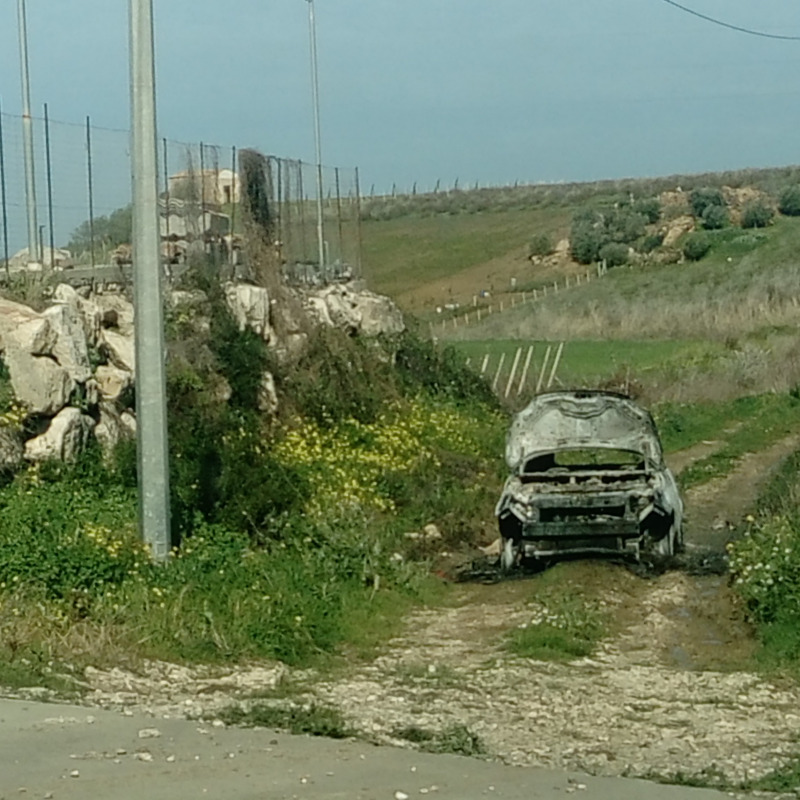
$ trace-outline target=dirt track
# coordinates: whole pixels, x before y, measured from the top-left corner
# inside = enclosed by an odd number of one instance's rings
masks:
[[[731,528],[750,507],[772,465],[797,444],[789,438],[762,454],[746,456],[730,476],[687,493],[689,570],[671,570],[657,577],[640,577],[619,564],[585,561],[560,566],[565,580],[595,596],[616,622],[613,633],[592,656],[563,665],[512,657],[501,647],[506,632],[530,620],[536,609],[537,576],[491,584],[461,584],[450,607],[420,610],[410,616],[404,634],[391,642],[373,662],[352,665],[333,677],[269,667],[236,669],[223,676],[167,665],[153,665],[147,675],[89,670],[86,676],[95,689],[86,699],[96,705],[169,717],[213,718],[220,708],[235,702],[313,703],[339,708],[353,727],[373,741],[410,747],[401,731],[411,728],[434,733],[468,729],[484,746],[488,755],[510,765],[571,770],[605,776],[716,776],[734,784],[778,768],[795,754],[800,717],[800,689],[775,685],[744,669],[754,649],[751,632],[722,574],[702,574],[704,564],[720,565],[720,549]],[[299,688],[288,699],[270,695],[270,689],[287,679]],[[695,453],[678,455],[682,466],[708,453],[709,444]]]

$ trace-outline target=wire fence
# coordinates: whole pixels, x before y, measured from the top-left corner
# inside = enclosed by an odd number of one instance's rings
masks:
[[[6,272],[129,264],[131,255],[131,172],[129,131],[94,127],[88,117],[83,125],[50,120],[46,105],[42,116],[32,119],[34,140],[33,181],[36,196],[29,203],[22,117],[0,112],[0,263]],[[361,275],[360,193],[358,170],[327,167],[272,156],[258,156],[264,166],[260,200],[269,216],[269,243],[289,280],[318,283],[346,279]],[[245,210],[252,198],[242,167],[244,154],[253,150],[202,143],[185,143],[163,138],[159,144],[160,221],[164,263],[180,264],[196,253],[215,253],[234,266],[242,263],[247,232]]]

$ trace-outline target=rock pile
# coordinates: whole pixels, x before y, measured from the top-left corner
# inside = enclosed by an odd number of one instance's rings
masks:
[[[0,355],[7,371],[15,401],[14,410],[0,417],[0,468],[16,469],[26,461],[35,462],[51,459],[74,460],[94,436],[108,454],[120,440],[135,435],[136,423],[133,407],[135,380],[134,307],[121,293],[88,294],[61,283],[55,290],[51,306],[41,313],[10,299],[0,298]],[[224,286],[227,306],[241,329],[251,329],[289,361],[302,354],[311,328],[321,325],[339,328],[353,335],[397,334],[405,330],[402,315],[389,298],[341,284],[289,296],[296,311],[261,287],[240,283]],[[279,405],[273,375],[263,374],[259,405],[264,413],[275,413]],[[202,306],[208,298],[201,292],[174,291],[170,298],[173,309],[188,305]]]

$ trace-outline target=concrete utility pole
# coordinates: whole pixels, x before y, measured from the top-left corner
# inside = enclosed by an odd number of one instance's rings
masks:
[[[22,95],[23,133],[24,163],[25,172],[29,262],[40,262],[38,235],[38,225],[36,199],[34,148],[31,111],[26,9],[25,0],[18,0],[18,20],[21,72]]]
[[[314,8],[314,0],[307,0],[309,8],[309,27],[313,107],[317,176],[317,223],[318,255],[320,268],[324,275],[326,271],[326,265],[323,220],[323,182],[321,144],[319,88],[317,48],[315,15]]]
[[[153,0],[130,0],[130,60],[131,64],[133,235],[137,435],[138,443],[139,521],[143,539],[150,547],[155,561],[166,561],[171,548],[166,392],[165,348],[159,227],[153,12]]]

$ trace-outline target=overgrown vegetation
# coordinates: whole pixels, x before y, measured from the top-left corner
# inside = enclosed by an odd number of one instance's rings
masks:
[[[206,286],[208,300],[178,311],[170,322],[169,381],[171,480],[176,548],[166,567],[154,567],[135,534],[135,466],[131,445],[119,449],[115,463],[107,467],[98,453],[89,453],[75,466],[48,464],[26,469],[0,490],[0,662],[13,666],[65,659],[122,662],[144,658],[210,661],[266,657],[307,664],[347,643],[365,648],[392,632],[406,607],[428,595],[426,550],[404,538],[402,533],[435,521],[447,539],[476,537],[475,519],[491,519],[505,422],[482,382],[446,354],[412,334],[369,346],[344,334],[319,333],[298,365],[275,360],[259,337],[239,330],[226,309],[219,290]],[[278,415],[262,413],[265,369],[272,370],[281,402]]]
[[[762,494],[756,515],[748,518],[748,524],[742,535],[730,548],[730,567],[734,582],[758,628],[761,645],[760,659],[769,667],[784,669],[796,675],[800,673],[800,631],[796,623],[800,610],[800,584],[797,579],[800,567],[800,456],[799,450],[785,460]]]
[[[600,641],[608,632],[609,624],[607,618],[594,599],[587,596],[579,580],[575,580],[568,564],[560,564],[550,570],[539,578],[536,584],[535,600],[530,604],[531,614],[530,620],[512,631],[506,639],[506,649],[515,656],[547,661],[567,661],[590,655]]]

